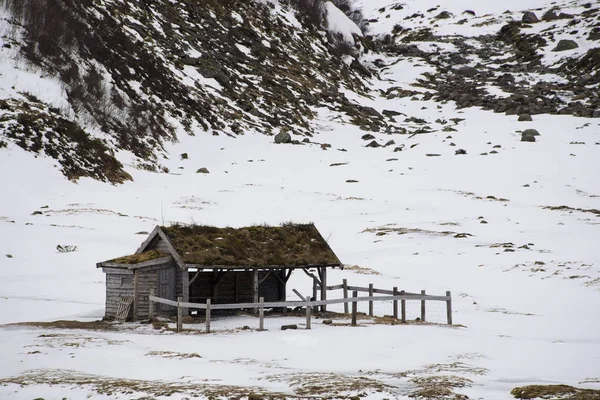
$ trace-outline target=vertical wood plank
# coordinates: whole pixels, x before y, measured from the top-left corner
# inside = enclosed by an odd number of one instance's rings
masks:
[[[134,291],[133,300],[133,319],[136,320],[139,318],[138,315],[138,302],[139,304],[138,297],[138,279],[139,275],[138,271],[134,271],[133,284],[134,288],[133,293]]]
[[[401,301],[401,321],[402,323],[406,323],[406,300],[404,299],[402,300]],[[403,290],[399,293],[402,295],[405,295],[405,290]]]
[[[206,314],[205,312],[206,320],[206,333],[210,333],[210,329],[211,311],[211,299],[207,299],[206,302]]]
[[[234,297],[235,302],[239,302],[239,275],[237,272],[235,275]]]
[[[308,302],[307,301],[306,310],[306,329],[311,329],[311,308]],[[310,300],[310,297],[307,297],[308,300]]]
[[[348,290],[347,279],[343,279],[343,298],[346,299],[348,298]],[[348,302],[345,302],[344,305],[344,313],[348,314],[349,310],[349,307]]]
[[[448,325],[452,325],[452,313],[451,296],[451,292],[447,290],[446,295],[448,298],[447,302],[446,300],[447,312],[447,321]]]
[[[356,326],[357,324],[357,303],[358,302],[354,301],[352,303],[352,317],[351,324],[352,326]],[[352,296],[354,298],[358,297],[358,293],[357,291],[353,291]]]
[[[426,300],[424,299],[422,300],[421,301],[421,321],[424,322],[426,321]],[[421,290],[421,295],[425,295],[426,293],[426,291],[425,290]]]
[[[150,300],[149,301],[148,305],[149,309],[149,320],[153,320],[154,318],[154,302]],[[153,286],[150,290],[149,295],[151,296],[155,296],[155,291]]]
[[[280,291],[281,289],[280,297],[281,301],[286,301],[287,297],[286,290],[287,292],[287,283],[285,279],[285,275],[286,275],[285,269],[283,269],[280,274],[281,276],[281,284]],[[287,314],[287,307],[283,307],[282,310],[284,314]]]
[[[259,331],[263,331],[264,329],[264,307],[261,305],[259,309]],[[260,297],[259,300],[260,303],[264,303],[264,297]]]
[[[393,303],[393,317],[397,319],[398,319],[398,300],[394,300]],[[398,295],[398,291],[397,287],[393,287],[393,296],[397,296]]]
[[[182,302],[182,298],[181,296],[176,298],[178,303],[177,308],[177,332],[181,332],[182,330],[183,310],[183,309],[180,304]]]
[[[188,269],[181,271],[182,275],[182,293],[183,301],[185,302],[189,302],[189,274],[187,270]],[[183,308],[183,314],[185,315],[189,315],[189,311],[187,308]]]
[[[369,301],[369,316],[373,316],[373,301]],[[369,297],[373,297],[373,285],[371,282],[369,285]]]
[[[258,303],[259,295],[259,273],[258,269],[254,269],[253,272],[253,303]],[[257,308],[254,308],[254,314],[256,314],[258,310]]]
[[[316,301],[318,299],[317,296],[317,289],[318,285],[317,280],[313,278],[313,290],[312,299]],[[317,312],[317,306],[314,306],[313,311],[316,312]]]
[[[327,300],[327,288],[326,290],[327,282],[327,269],[326,267],[322,267],[321,282],[321,300]],[[326,312],[327,307],[324,303],[321,307],[321,312]]]

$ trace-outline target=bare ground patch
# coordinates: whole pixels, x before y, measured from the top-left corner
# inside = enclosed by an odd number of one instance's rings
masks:
[[[365,267],[361,267],[358,265],[344,265],[344,270],[347,270],[358,274],[373,275],[381,275],[379,272],[369,268]]]
[[[76,371],[59,369],[42,369],[28,371],[21,375],[0,379],[0,385],[14,384],[23,387],[36,385],[63,386],[77,387],[89,390],[96,393],[110,396],[117,395],[124,395],[143,394],[151,396],[170,396],[174,394],[183,394],[194,397],[204,396],[210,398],[220,398],[237,399],[248,398],[249,394],[254,394],[256,399],[286,399],[291,397],[282,393],[267,392],[263,389],[255,387],[244,387],[228,385],[207,384],[201,381],[195,382],[178,382],[123,379],[81,373]]]
[[[549,399],[572,400],[600,400],[600,390],[594,389],[582,389],[567,385],[528,385],[530,386],[517,387],[512,390],[511,393],[515,398],[522,399]]]
[[[455,238],[465,238],[473,235],[469,233],[450,231],[435,231],[426,229],[416,228],[399,227],[395,224],[389,224],[380,227],[370,228],[364,230],[360,233],[373,233],[377,236],[383,236],[394,233],[398,235],[411,234],[420,234],[430,236],[451,236]]]

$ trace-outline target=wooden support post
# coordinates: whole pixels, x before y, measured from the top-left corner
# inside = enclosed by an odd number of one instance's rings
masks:
[[[352,304],[352,317],[351,324],[352,326],[356,326],[357,324],[357,301],[353,301]],[[358,297],[358,293],[357,291],[353,291],[352,296],[354,298]]]
[[[348,290],[347,279],[343,279],[343,298],[346,299],[348,298]],[[344,313],[348,314],[349,310],[349,307],[348,302],[345,302],[344,305]]]
[[[149,299],[149,305],[148,303],[149,309],[149,320],[153,320],[154,318],[154,303],[153,301]],[[155,296],[154,288],[153,287],[150,289],[149,296]]]
[[[327,269],[326,267],[322,267],[321,282],[321,300],[327,300],[327,288],[326,290],[327,282]],[[326,312],[327,307],[324,303],[321,307],[321,312]]]
[[[398,319],[398,300],[394,300],[393,303],[393,317],[396,319]],[[398,295],[398,291],[397,287],[393,287],[393,296],[397,296]]]
[[[373,316],[373,301],[369,301],[369,316]],[[369,297],[373,297],[373,285],[371,282],[369,285]]]
[[[421,321],[424,322],[426,321],[426,300],[424,299],[422,300],[421,301]],[[421,295],[425,295],[426,293],[426,291],[425,290],[421,290]]]
[[[259,273],[257,269],[254,269],[253,274],[253,303],[258,303],[259,295]],[[258,309],[254,308],[254,314],[258,313]]]
[[[317,291],[318,283],[316,278],[313,278],[313,292],[312,299],[316,301],[317,299]],[[313,309],[314,313],[318,311],[318,307],[314,305]]]
[[[259,331],[263,331],[264,329],[264,307],[261,305],[259,309]],[[260,297],[259,299],[259,303],[264,303],[264,297]]]
[[[207,299],[206,302],[206,316],[205,320],[206,326],[206,333],[210,333],[210,329],[211,309],[211,299]]]
[[[189,273],[186,268],[186,270],[181,271],[182,283],[182,293],[183,301],[185,302],[189,302]],[[183,315],[185,316],[189,315],[189,311],[188,308],[183,308]]]
[[[306,329],[311,329],[311,307],[310,307],[307,302],[306,311]]]
[[[401,301],[401,321],[402,323],[406,323],[406,300],[404,299],[402,300]],[[399,293],[402,295],[405,295],[405,290],[403,290]]]
[[[183,299],[182,297],[177,297],[177,332],[181,332],[182,331],[183,317],[183,309],[180,304],[182,303]]]
[[[447,290],[446,295],[448,298],[447,302],[446,300],[447,312],[447,321],[448,325],[452,325],[452,313],[451,296],[451,292]]]

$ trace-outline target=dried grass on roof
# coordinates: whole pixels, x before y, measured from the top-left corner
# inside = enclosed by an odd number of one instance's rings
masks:
[[[150,250],[142,253],[125,256],[113,259],[108,262],[119,264],[123,264],[130,265],[139,263],[149,261],[163,257],[168,256],[169,254],[156,250]]]
[[[317,265],[340,265],[340,262],[313,224],[285,224],[277,227],[269,226],[255,226],[240,228],[220,228],[208,226],[190,225],[186,226],[180,225],[162,228],[185,263],[212,266],[218,265],[227,266],[294,266]]]

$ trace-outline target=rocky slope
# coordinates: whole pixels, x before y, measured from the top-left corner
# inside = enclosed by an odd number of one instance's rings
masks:
[[[18,81],[0,89],[0,148],[12,142],[29,151],[56,158],[64,174],[73,181],[82,176],[117,183],[131,178],[123,169],[122,160],[137,168],[169,172],[160,162],[168,156],[163,145],[183,135],[209,134],[238,136],[251,131],[277,136],[277,142],[307,143],[318,130],[312,121],[319,109],[330,109],[342,120],[369,131],[391,134],[419,134],[448,128],[443,120],[435,127],[421,121],[392,108],[365,106],[369,100],[408,97],[417,100],[454,101],[459,108],[476,107],[530,119],[532,114],[553,113],[590,117],[600,117],[600,59],[599,8],[591,3],[571,1],[531,11],[510,11],[497,15],[477,15],[476,10],[459,11],[438,6],[426,9],[419,3],[355,2],[363,8],[364,21],[349,2],[337,0],[337,5],[368,31],[368,35],[336,31],[327,15],[339,9],[318,1],[188,1],[146,0],[142,2],[50,0],[3,1],[0,59],[4,83],[25,71],[52,87],[52,95]],[[395,85],[391,71],[412,66],[427,66],[409,85]]]

